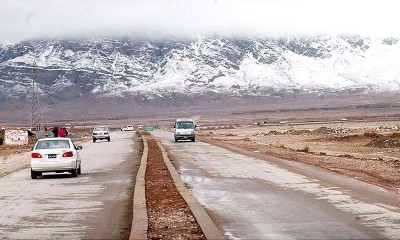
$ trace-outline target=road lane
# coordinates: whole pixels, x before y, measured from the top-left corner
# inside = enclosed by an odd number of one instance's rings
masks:
[[[167,147],[176,163],[182,179],[203,206],[208,209],[225,234],[232,239],[363,239],[400,238],[400,200],[398,195],[388,193],[380,188],[314,167],[294,162],[282,161],[269,158],[263,160],[229,151],[206,143],[198,142],[193,143],[189,142],[174,143],[172,133],[157,130],[152,134],[163,140],[163,144]]]
[[[131,214],[129,210],[131,199],[135,168],[138,163],[138,145],[133,134],[128,132],[112,132],[111,137],[111,142],[103,141],[84,143],[81,151],[82,165],[82,175],[72,179],[69,174],[62,174],[50,175],[45,173],[43,178],[31,180],[29,169],[25,169],[0,178],[0,239],[51,239],[62,238],[75,239],[88,238],[92,239],[119,238],[123,235]]]

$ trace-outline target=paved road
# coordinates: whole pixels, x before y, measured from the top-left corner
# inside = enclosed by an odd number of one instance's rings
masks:
[[[202,142],[192,142],[174,143],[172,133],[157,130],[153,134],[161,139],[170,152],[183,181],[188,185],[193,194],[206,209],[219,225],[223,232],[231,239],[380,239],[385,238],[400,239],[400,199],[398,195],[389,193],[380,188],[318,168],[299,163],[280,160],[268,157],[261,159],[257,157],[247,156]]]
[[[132,133],[124,132],[116,132],[111,135],[111,142],[103,141],[84,143],[81,151],[82,165],[82,175],[76,178],[72,178],[67,174],[47,175],[34,181],[30,177],[30,169],[25,169],[0,178],[0,239],[57,239],[61,238],[76,239],[113,239],[120,238],[127,232],[125,228],[131,225],[131,204],[132,190],[135,169],[139,161],[135,137]]]

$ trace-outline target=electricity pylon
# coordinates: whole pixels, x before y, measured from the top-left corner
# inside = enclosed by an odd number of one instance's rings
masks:
[[[40,98],[37,85],[38,77],[38,71],[37,66],[35,60],[33,70],[33,75],[31,83],[31,130],[35,130],[33,129],[40,130],[41,128],[41,119],[40,102]]]

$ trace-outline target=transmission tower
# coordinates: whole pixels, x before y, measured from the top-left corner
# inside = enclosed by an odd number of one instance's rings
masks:
[[[40,98],[37,85],[38,77],[38,71],[37,66],[35,60],[33,70],[33,75],[31,85],[31,130],[35,130],[33,129],[40,130],[41,128],[41,119],[40,102]]]

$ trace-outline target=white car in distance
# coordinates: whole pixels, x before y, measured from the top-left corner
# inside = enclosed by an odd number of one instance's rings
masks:
[[[71,139],[67,138],[45,138],[37,141],[31,152],[31,178],[36,180],[38,176],[42,176],[42,172],[53,172],[58,173],[67,172],[71,173],[73,177],[77,177],[81,172],[81,159],[78,150],[82,150],[82,146],[75,146]]]
[[[93,142],[96,142],[98,140],[102,140],[106,139],[109,143],[110,141],[110,129],[108,127],[104,126],[98,126],[93,129],[92,134]]]
[[[134,127],[132,125],[129,125],[121,127],[121,131],[134,131]]]

